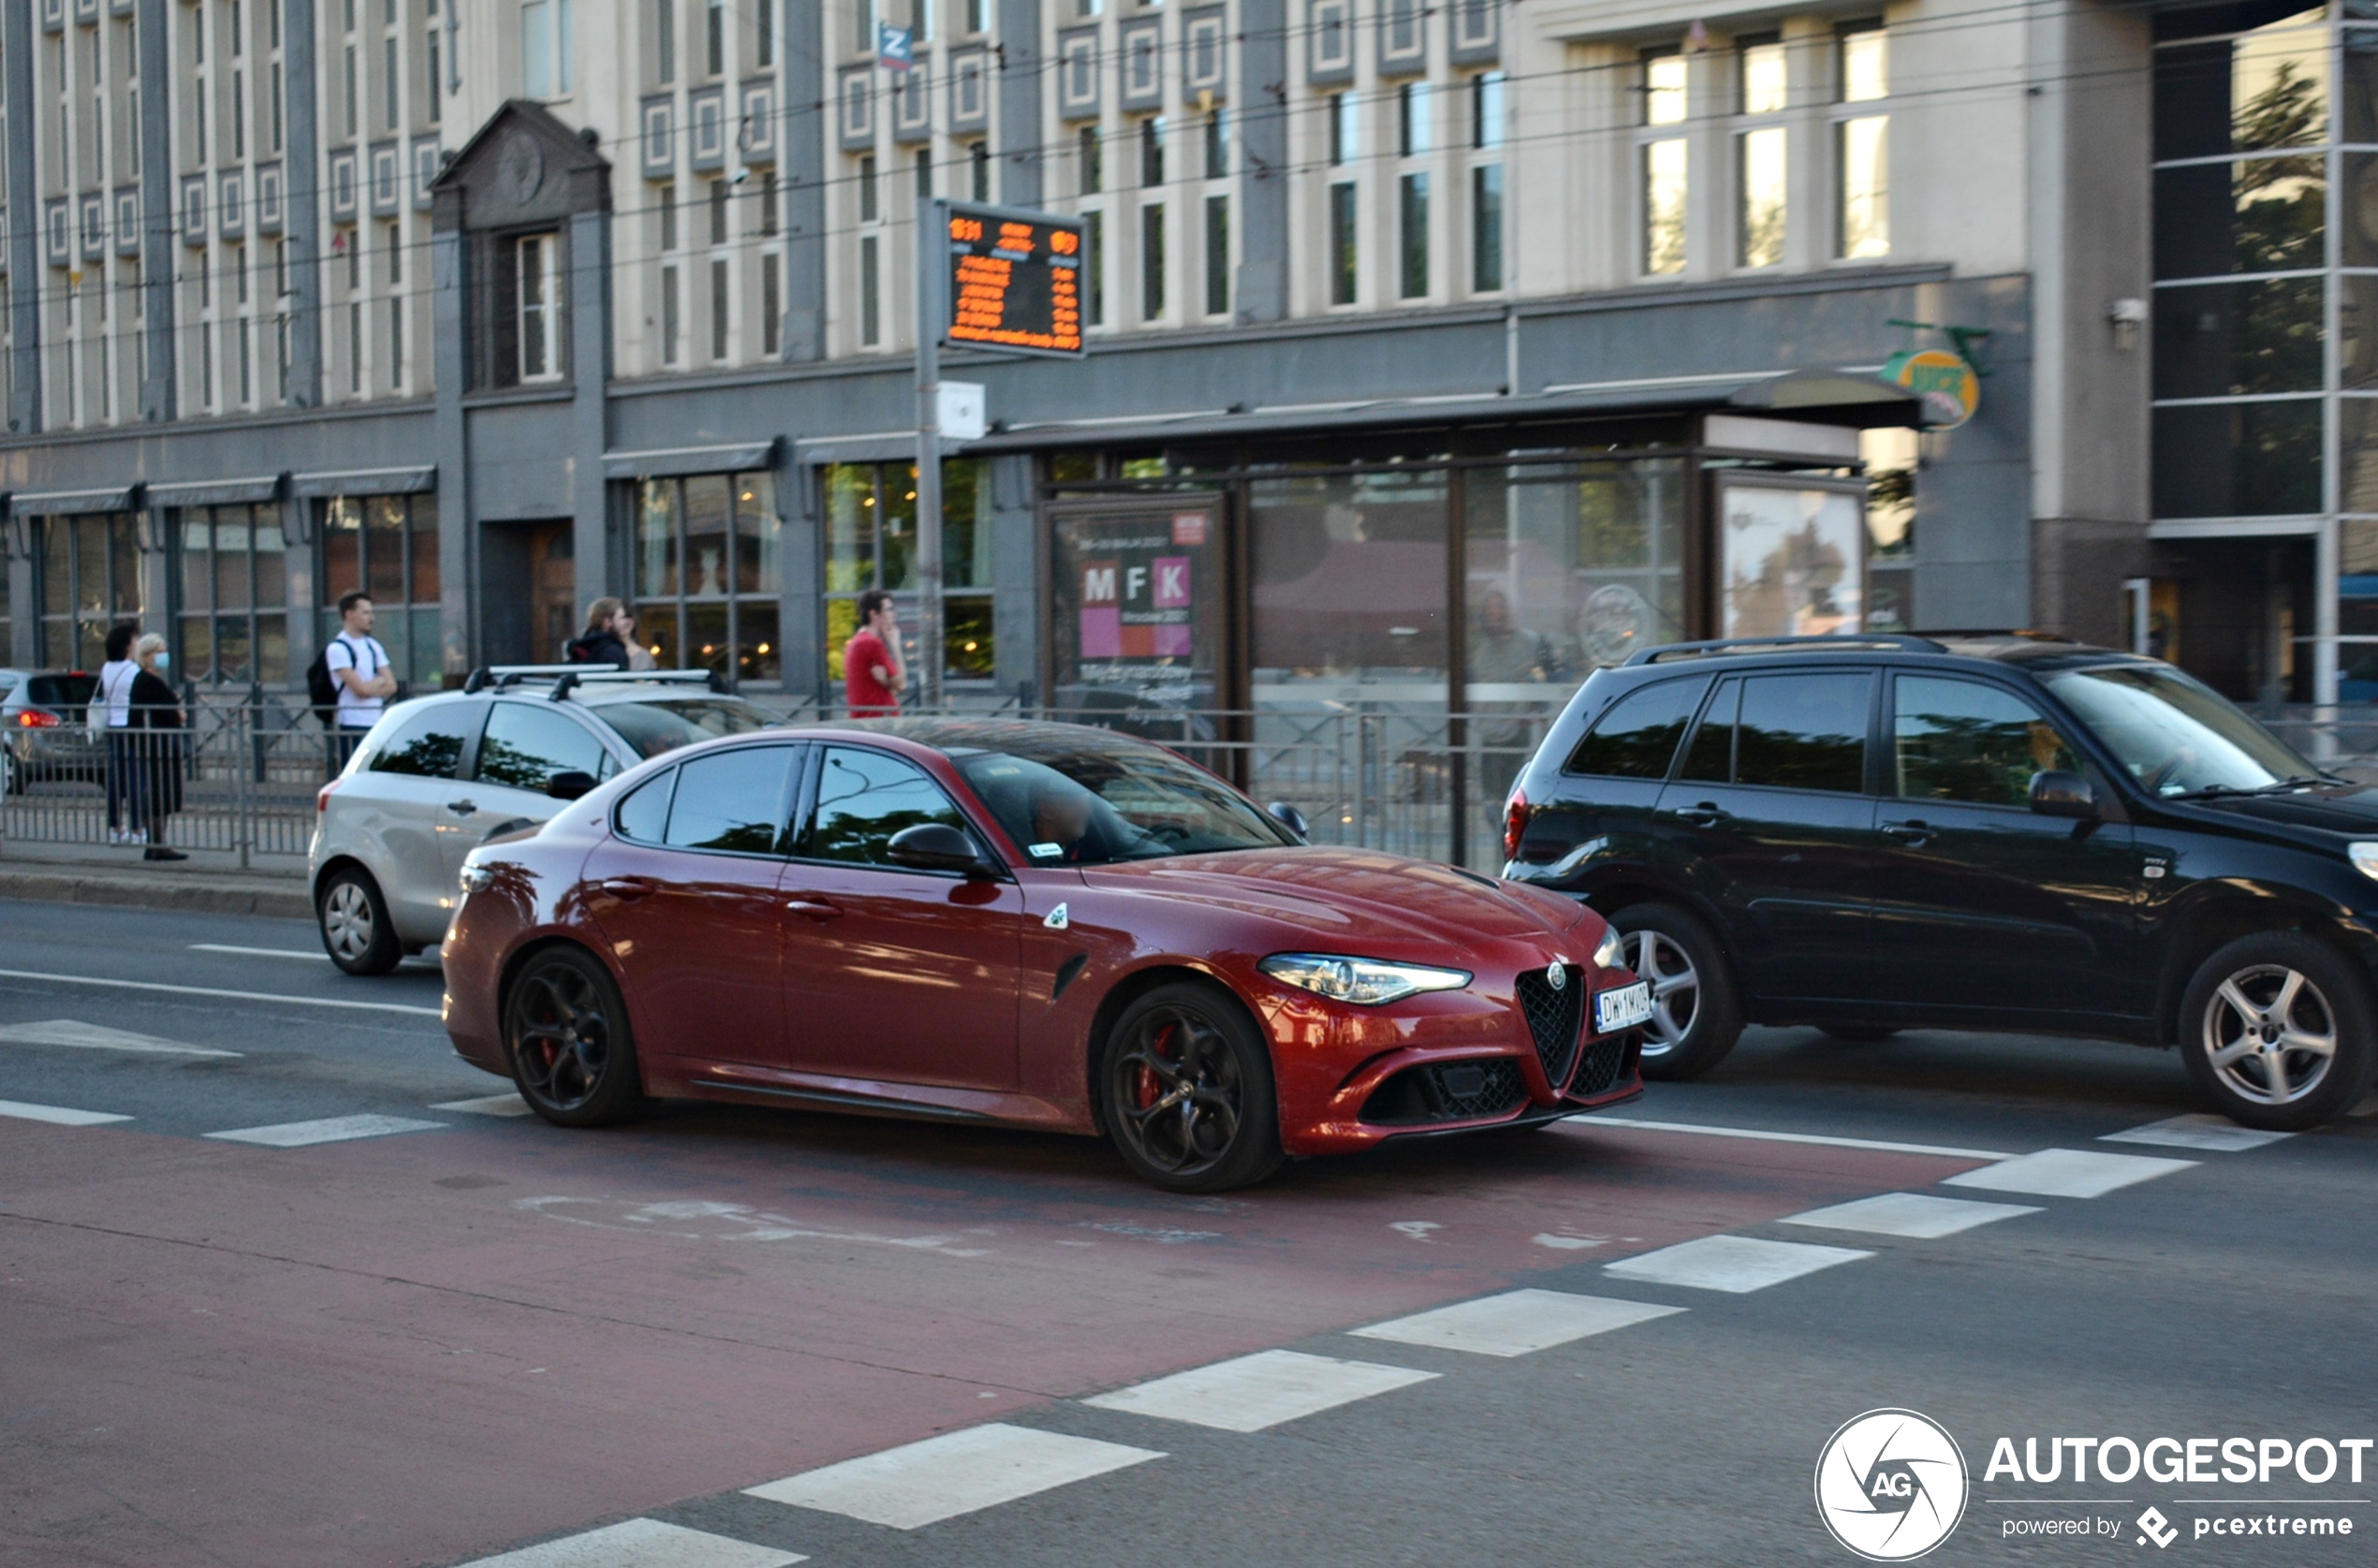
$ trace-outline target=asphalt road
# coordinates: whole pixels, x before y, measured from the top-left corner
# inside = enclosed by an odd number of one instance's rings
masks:
[[[2045,1464],[2056,1438],[2282,1441],[2376,1439],[2378,1116],[2248,1149],[2107,1140],[2197,1109],[2169,1056],[2115,1045],[1929,1034],[1848,1047],[1806,1031],[1754,1031],[1721,1070],[1594,1120],[1295,1166],[1256,1191],[1202,1201],[1153,1193],[1089,1141],[729,1107],[669,1106],[628,1129],[572,1134],[504,1111],[505,1084],[454,1060],[437,1026],[434,964],[369,982],[335,973],[302,923],[0,903],[0,1566],[464,1564],[519,1550],[506,1568],[768,1568],[796,1560],[854,1565],[1849,1563],[1812,1496],[1819,1448],[1850,1418],[1879,1406],[1920,1411],[1953,1435],[1972,1477],[1961,1521],[1928,1561],[2366,1562],[2378,1524],[2378,1448],[2323,1481],[2282,1459],[2268,1479],[2180,1481],[2076,1479],[1984,1473],[2002,1437]],[[1521,1290],[1489,1317],[1408,1318]],[[2295,1519],[2352,1522],[2352,1536],[2293,1534]],[[1880,1197],[1825,1226],[1793,1218]],[[2093,1536],[2033,1532],[2087,1519]]]

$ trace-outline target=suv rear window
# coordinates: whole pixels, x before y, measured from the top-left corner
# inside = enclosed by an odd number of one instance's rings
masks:
[[[88,674],[66,674],[63,675],[36,675],[28,679],[26,697],[29,702],[43,707],[80,707],[87,704],[98,687],[97,676]]]
[[[1644,686],[1616,701],[1579,742],[1563,768],[1567,773],[1622,778],[1665,779],[1683,733],[1708,683],[1705,678],[1662,681]]]

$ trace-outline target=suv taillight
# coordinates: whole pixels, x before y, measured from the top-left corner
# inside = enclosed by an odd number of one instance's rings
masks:
[[[1532,810],[1523,789],[1515,789],[1505,807],[1504,843],[1506,860],[1516,860]]]
[[[317,813],[326,812],[330,797],[339,786],[342,780],[334,778],[320,788],[317,792],[316,804]]]

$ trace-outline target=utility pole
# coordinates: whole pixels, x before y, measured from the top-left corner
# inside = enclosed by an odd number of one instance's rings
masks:
[[[918,198],[916,234],[917,290],[916,391],[917,406],[917,546],[914,574],[918,599],[917,651],[919,706],[931,711],[942,701],[944,657],[943,498],[939,436],[939,340],[947,321],[947,225],[943,203],[927,195]]]

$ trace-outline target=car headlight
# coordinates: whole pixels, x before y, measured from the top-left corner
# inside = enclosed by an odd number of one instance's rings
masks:
[[[1622,937],[1615,928],[1606,928],[1605,933],[1594,950],[1593,960],[1597,968],[1606,970],[1625,968],[1625,955]]]
[[[2378,880],[2378,842],[2358,842],[2348,844],[2348,856],[2355,868],[2366,876]]]
[[[1419,992],[1458,989],[1469,984],[1473,975],[1465,971],[1394,963],[1355,957],[1304,953],[1271,955],[1257,966],[1270,976],[1333,1000],[1361,1005],[1384,1004]]]

